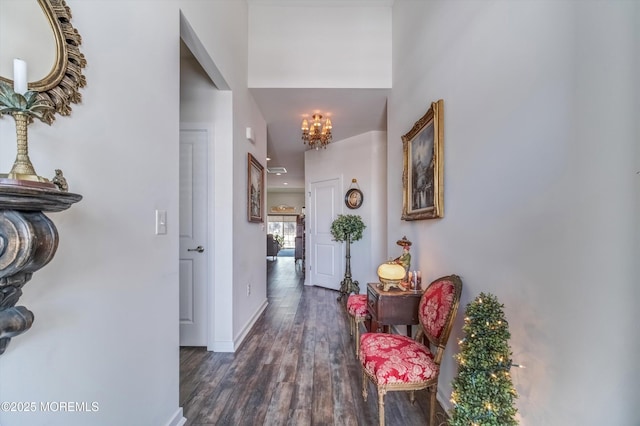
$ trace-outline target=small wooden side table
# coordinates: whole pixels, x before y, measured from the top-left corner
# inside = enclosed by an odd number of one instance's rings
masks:
[[[378,287],[378,283],[368,283],[367,287],[368,301],[368,307],[371,318],[371,326],[369,331],[378,332],[388,332],[390,325],[406,325],[408,337],[412,337],[411,326],[419,324],[418,311],[419,303],[423,293],[423,290],[413,291],[414,290],[403,291],[396,289],[392,289],[389,291],[383,291]]]

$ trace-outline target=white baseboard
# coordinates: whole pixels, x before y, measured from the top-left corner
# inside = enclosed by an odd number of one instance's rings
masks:
[[[234,342],[234,351],[239,347],[253,327],[260,316],[266,308],[269,300],[265,299],[260,307],[256,311],[236,338]]]
[[[215,341],[212,346],[208,346],[207,349],[208,351],[219,352],[234,352],[234,348],[233,341]]]
[[[265,299],[260,307],[256,311],[252,316],[235,340],[231,341],[230,340],[220,341],[214,341],[213,345],[207,347],[207,350],[215,352],[221,352],[234,353],[246,337],[251,330],[255,323],[266,308],[269,300]]]
[[[167,426],[181,426],[185,425],[187,420],[183,415],[183,410],[180,406],[172,418],[166,425]]]

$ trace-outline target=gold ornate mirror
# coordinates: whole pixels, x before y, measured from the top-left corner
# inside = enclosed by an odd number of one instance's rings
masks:
[[[86,61],[79,49],[81,42],[81,37],[78,32],[71,24],[71,12],[64,0],[36,0],[50,28],[36,31],[32,29],[36,27],[37,16],[32,16],[35,10],[37,13],[36,1],[30,4],[25,0],[0,0],[0,29],[13,28],[20,30],[25,34],[3,34],[2,39],[7,43],[13,43],[21,40],[26,41],[30,48],[43,49],[42,44],[49,46],[43,48],[49,51],[42,55],[38,53],[39,63],[46,62],[48,58],[52,58],[53,65],[48,73],[44,70],[32,73],[38,80],[28,82],[28,90],[39,92],[38,98],[51,104],[56,112],[62,115],[69,115],[71,111],[71,104],[80,102],[82,98],[78,88],[84,87],[86,83],[82,70],[86,65]],[[6,83],[14,83],[7,69],[3,69],[0,79]],[[54,114],[50,114],[47,118],[49,125],[54,119]],[[12,58],[2,57],[3,64],[7,64]],[[15,15],[19,13],[27,15],[22,19]],[[47,33],[52,36],[52,40],[45,40]]]

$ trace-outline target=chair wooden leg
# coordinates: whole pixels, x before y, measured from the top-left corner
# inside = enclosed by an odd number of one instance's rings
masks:
[[[435,425],[435,409],[437,401],[436,398],[437,384],[435,384],[429,387],[430,397],[429,418],[429,426],[431,426]]]
[[[355,355],[357,359],[359,357],[360,337],[360,321],[358,320],[354,320],[355,326]]]
[[[349,320],[350,332],[350,336],[353,336],[354,328],[354,319],[350,314],[349,316]]]
[[[385,417],[384,408],[384,396],[386,392],[378,387],[378,397],[379,419],[379,426],[384,426],[385,422],[385,420],[384,415]]]
[[[367,387],[367,378],[366,374],[363,369],[362,391],[362,394],[364,401],[367,401],[368,394]]]

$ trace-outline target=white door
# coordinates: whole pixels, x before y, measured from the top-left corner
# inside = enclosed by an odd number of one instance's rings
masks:
[[[207,324],[208,310],[207,296],[208,292],[207,267],[208,252],[207,241],[207,195],[208,191],[207,180],[207,153],[208,131],[203,129],[186,130],[182,129],[180,135],[180,246],[179,262],[180,298],[179,304],[180,330],[180,346],[207,346]]]
[[[342,243],[334,241],[330,232],[330,228],[333,221],[341,211],[340,204],[342,183],[340,178],[327,180],[310,183],[310,224],[309,224],[311,260],[310,264],[311,284],[328,288],[339,290],[341,281],[343,277],[342,264],[343,266]]]

